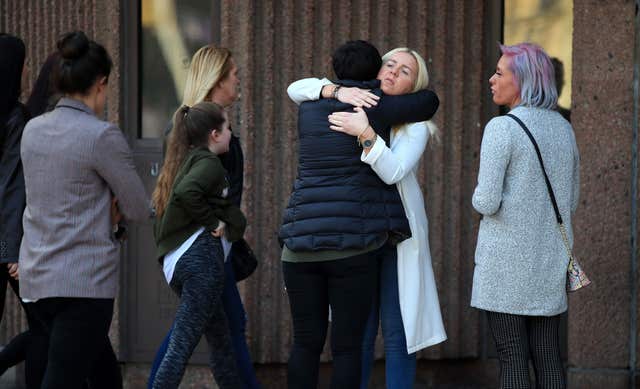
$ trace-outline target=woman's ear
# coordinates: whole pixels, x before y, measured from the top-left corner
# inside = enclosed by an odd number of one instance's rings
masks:
[[[97,83],[97,91],[100,92],[101,92],[107,88],[108,80],[106,76],[105,76],[101,78],[100,78]]]

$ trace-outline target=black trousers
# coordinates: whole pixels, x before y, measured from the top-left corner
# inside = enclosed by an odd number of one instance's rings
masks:
[[[319,359],[326,339],[328,323],[329,307],[331,307],[331,348],[333,360],[333,368],[331,388],[338,389],[359,388],[361,375],[361,354],[364,331],[371,308],[377,285],[377,262],[386,247],[362,255],[324,262],[292,263],[283,261],[283,274],[289,300],[293,324],[294,340],[288,363],[288,389],[312,389],[317,387],[318,379]]]
[[[26,359],[27,349],[27,342],[28,336],[21,336],[24,334],[21,334],[16,337],[15,343],[13,340],[0,351],[0,376],[9,368]],[[6,298],[7,287],[10,286],[24,307],[24,305],[20,299],[19,289],[19,285],[18,281],[11,277],[8,272],[7,264],[1,262],[0,267],[0,319],[3,317]],[[30,319],[29,314],[27,314],[28,321]]]
[[[0,318],[2,317],[4,312],[5,300],[7,288],[8,283],[14,291],[15,295],[19,297],[19,285],[18,281],[13,278],[9,275],[8,269],[6,263],[0,263]]]
[[[108,337],[108,333],[112,317],[114,299],[73,298],[46,298],[25,305],[32,305],[35,318],[31,331],[39,336],[44,335],[48,341],[48,349],[46,367],[41,389],[80,389],[87,380],[91,389],[122,389],[122,378],[119,366]]]
[[[39,389],[41,379],[44,373],[44,366],[46,363],[46,338],[39,336],[32,336],[31,331],[25,331],[14,338],[0,352],[0,376],[9,368],[25,360],[25,372],[26,384],[28,389]],[[24,304],[20,298],[19,282],[10,276],[6,264],[0,264],[0,317],[4,315],[4,310],[7,287],[7,283],[11,287],[18,298],[25,312],[29,327],[31,327],[35,319],[30,305]]]
[[[526,389],[531,388],[529,373],[529,358],[533,361],[536,380],[536,389],[566,389],[566,381],[560,351],[559,331],[560,315],[548,317],[538,316],[525,316],[487,311],[489,326],[496,344],[500,365],[500,389]]]

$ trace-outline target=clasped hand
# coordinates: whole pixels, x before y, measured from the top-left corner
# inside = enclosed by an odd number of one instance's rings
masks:
[[[337,94],[337,99],[341,102],[353,105],[353,106],[370,108],[377,105],[377,101],[381,98],[368,90],[355,87],[341,87]]]
[[[331,124],[330,129],[350,135],[355,136],[360,136],[369,125],[368,117],[361,107],[355,107],[353,112],[335,112],[329,115],[328,119]]]

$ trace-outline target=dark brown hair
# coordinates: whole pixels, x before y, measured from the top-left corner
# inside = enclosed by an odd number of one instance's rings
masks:
[[[81,31],[75,31],[66,34],[58,41],[57,46],[60,57],[60,60],[54,74],[55,85],[57,90],[61,93],[71,94],[76,93],[86,94],[90,88],[99,77],[108,77],[112,67],[112,61],[109,55],[103,46],[90,39]]]
[[[176,111],[173,121],[174,125],[168,139],[167,150],[162,169],[152,196],[152,201],[158,216],[162,216],[168,202],[175,178],[187,155],[192,148],[208,146],[209,135],[212,131],[221,130],[226,118],[223,110],[219,105],[209,102],[200,102],[192,107],[183,106]]]

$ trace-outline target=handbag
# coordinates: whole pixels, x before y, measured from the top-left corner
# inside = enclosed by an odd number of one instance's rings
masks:
[[[569,258],[569,262],[567,270],[567,289],[570,293],[590,284],[591,282],[582,268],[578,261],[573,254],[556,200],[553,190],[546,172],[538,145],[534,138],[526,126],[519,118],[512,114],[506,114],[519,124],[525,132],[531,141],[534,147],[542,170],[549,195],[553,206],[561,236]]]
[[[250,276],[254,272],[258,265],[258,261],[253,251],[244,238],[234,242],[233,242],[230,255],[231,264],[233,268],[236,282],[242,281]]]

